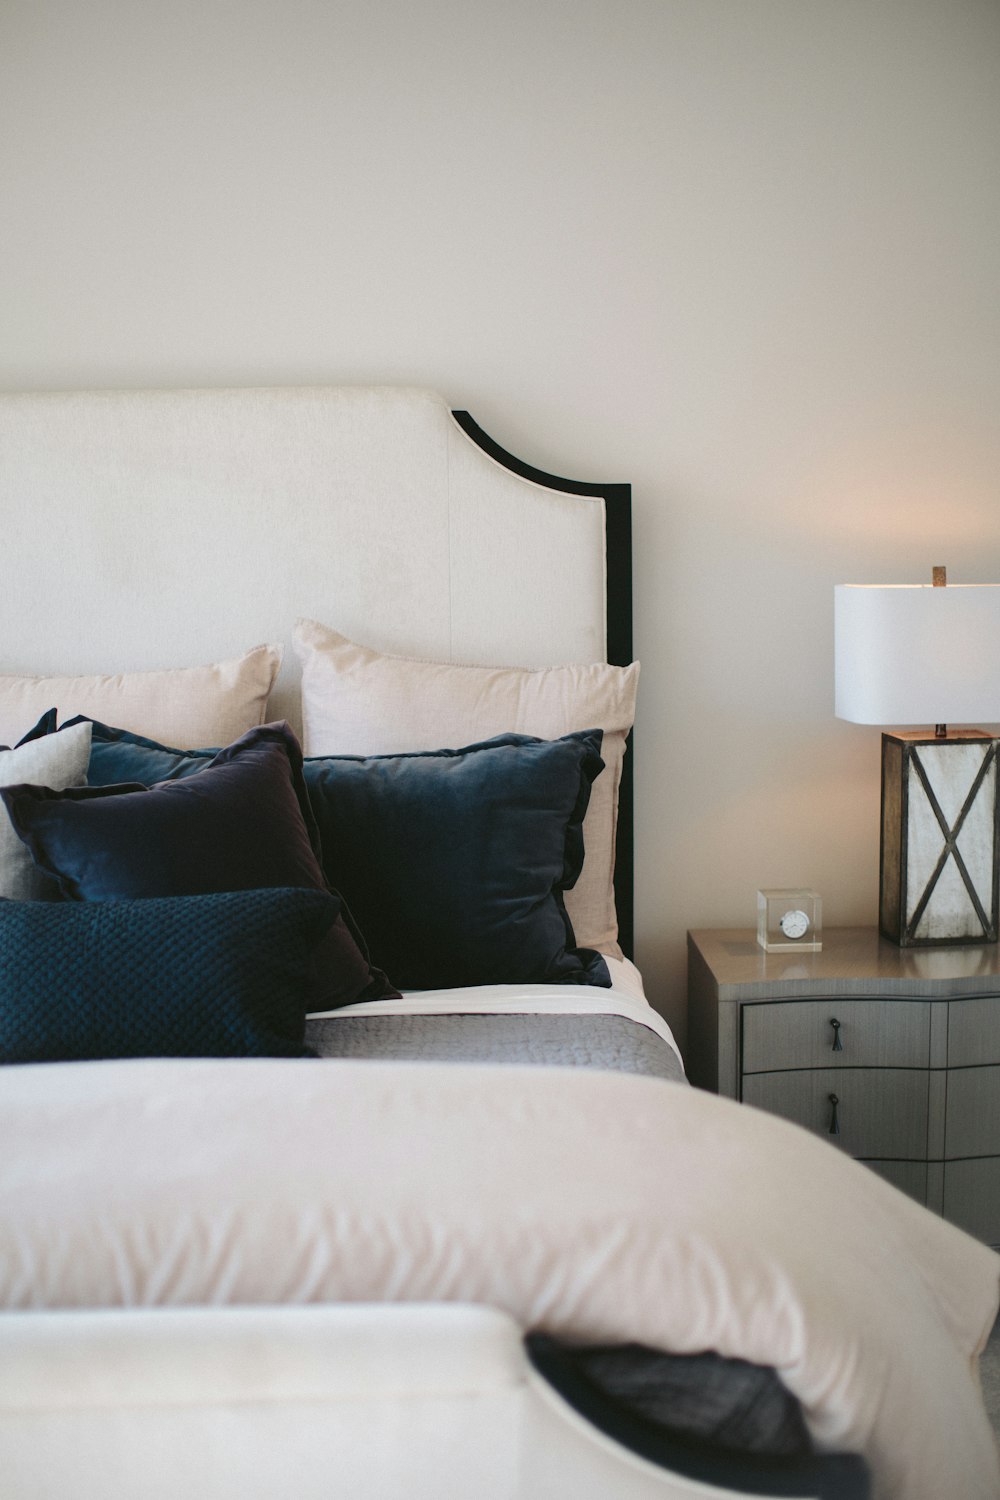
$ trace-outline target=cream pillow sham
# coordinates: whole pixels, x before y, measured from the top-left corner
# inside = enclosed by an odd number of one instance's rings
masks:
[[[85,785],[91,744],[91,724],[72,725],[59,733],[48,734],[11,749],[0,749],[0,786],[11,786],[23,783],[47,787],[57,791]],[[28,848],[16,832],[4,807],[0,804],[0,898],[19,901],[58,898],[58,885],[34,861]]]
[[[372,755],[459,747],[511,731],[551,740],[582,729],[603,729],[602,755],[606,768],[595,780],[584,825],[585,861],[580,878],[565,900],[578,944],[621,958],[613,886],[619,789],[627,735],[634,718],[639,663],[623,668],[600,663],[530,669],[485,667],[429,662],[386,655],[355,643],[313,620],[298,620],[292,639],[302,666],[302,705],[305,754],[310,755]]]
[[[280,647],[261,644],[240,657],[203,666],[94,676],[30,676],[0,675],[0,742],[14,744],[44,712],[56,705],[60,723],[80,714],[181,749],[224,746],[264,720],[267,701],[283,655]]]

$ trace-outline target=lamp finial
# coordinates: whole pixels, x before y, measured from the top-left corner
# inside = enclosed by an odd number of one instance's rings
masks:
[[[937,565],[932,567],[932,583],[934,587],[945,587],[947,584],[946,567]],[[939,723],[935,725],[935,737],[941,739],[947,739],[947,725]]]

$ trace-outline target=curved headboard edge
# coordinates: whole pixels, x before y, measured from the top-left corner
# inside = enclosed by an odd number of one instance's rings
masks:
[[[452,416],[468,437],[490,457],[518,476],[549,489],[605,500],[606,598],[607,655],[609,663],[624,666],[633,661],[631,487],[628,483],[599,483],[579,481],[545,472],[514,456],[487,434],[466,409],[452,410]],[[620,786],[614,881],[620,944],[626,957],[634,958],[634,786],[633,777],[634,735],[629,733]]]

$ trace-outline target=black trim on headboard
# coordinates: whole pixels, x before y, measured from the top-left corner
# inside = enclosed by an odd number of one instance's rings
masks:
[[[607,658],[610,664],[627,665],[633,660],[632,605],[631,485],[580,482],[539,470],[509,453],[479,427],[467,410],[453,410],[452,415],[468,437],[497,462],[515,474],[549,489],[589,497],[603,497],[605,509]],[[619,939],[623,952],[630,958],[634,957],[633,934],[634,921],[633,830],[633,745],[630,733],[620,789],[615,874],[615,892],[619,926]]]

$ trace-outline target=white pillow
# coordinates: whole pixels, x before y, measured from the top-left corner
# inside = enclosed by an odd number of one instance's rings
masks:
[[[577,884],[565,896],[577,943],[621,958],[613,884],[619,791],[626,736],[633,722],[639,663],[623,668],[600,663],[530,669],[486,667],[427,662],[385,655],[359,645],[311,620],[298,620],[292,639],[302,665],[302,704],[305,754],[378,754],[460,747],[510,731],[549,739],[596,726],[604,731],[602,754],[606,768],[595,780],[584,825],[585,864]]]
[[[95,676],[26,676],[0,675],[0,742],[15,743],[45,711],[56,705],[60,722],[81,714],[153,739],[163,744],[180,749],[224,746],[264,720],[268,697],[281,661],[282,647],[260,645],[240,657],[204,666]]]
[[[91,724],[82,723],[11,749],[0,750],[0,786],[10,786],[24,783],[49,787],[57,791],[85,784],[91,744]],[[4,806],[0,800],[0,897],[19,901],[51,898],[58,894],[58,886],[34,862],[26,846],[15,831]]]

